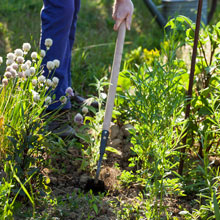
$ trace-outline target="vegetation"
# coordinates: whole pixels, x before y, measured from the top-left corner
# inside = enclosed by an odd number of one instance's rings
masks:
[[[200,33],[192,99],[186,99],[195,26],[188,18],[180,16],[168,22],[169,31],[163,32],[149,14],[142,1],[134,1],[135,7],[133,27],[126,37],[124,64],[119,79],[110,137],[100,176],[107,186],[108,192],[96,195],[90,190],[86,192],[83,186],[90,175],[94,176],[97,163],[106,96],[116,34],[112,30],[113,22],[111,18],[111,2],[107,0],[82,1],[82,9],[79,18],[77,35],[73,52],[72,75],[74,89],[85,96],[90,95],[99,102],[99,110],[87,105],[79,108],[73,103],[73,109],[70,113],[70,121],[76,132],[76,138],[62,139],[49,133],[46,128],[49,121],[56,117],[57,111],[49,117],[44,116],[47,105],[53,102],[53,96],[47,88],[56,86],[58,78],[50,81],[42,77],[41,63],[44,53],[38,49],[40,26],[39,12],[43,2],[39,0],[30,1],[26,0],[17,1],[1,0],[0,7],[0,53],[4,61],[0,66],[0,75],[1,79],[0,96],[0,219],[103,219],[194,219],[220,219],[220,176],[219,172],[220,162],[219,141],[220,116],[219,101],[220,24],[216,13],[211,25],[202,28]],[[186,105],[190,100],[191,104],[190,117],[186,120],[184,116]],[[73,120],[79,112],[85,117],[83,124]],[[177,173],[181,157],[185,160],[183,173]],[[55,66],[48,66],[52,73],[59,63],[55,62]],[[187,133],[186,146],[182,140]],[[68,95],[61,100],[66,101]],[[23,42],[31,42],[32,46],[28,44]],[[185,154],[181,152],[186,147]],[[80,77],[83,73],[86,77]]]

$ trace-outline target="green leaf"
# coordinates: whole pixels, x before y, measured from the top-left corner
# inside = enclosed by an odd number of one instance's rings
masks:
[[[213,197],[214,209],[216,220],[220,220],[220,211],[218,203],[216,196],[216,195],[215,191]]]
[[[96,204],[93,204],[93,208],[97,216],[98,212],[98,208]]]
[[[108,151],[114,153],[118,155],[121,155],[121,152],[116,149],[112,147],[106,147],[106,151]]]
[[[88,143],[92,142],[91,141],[89,135],[87,135],[76,133],[76,136],[81,139]]]

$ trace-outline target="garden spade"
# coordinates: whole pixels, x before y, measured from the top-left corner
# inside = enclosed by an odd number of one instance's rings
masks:
[[[119,28],[118,33],[115,50],[112,69],[111,74],[110,85],[108,93],[107,101],[105,109],[105,113],[102,132],[101,138],[100,149],[100,155],[98,163],[97,168],[95,179],[89,179],[85,187],[85,190],[93,189],[93,192],[100,192],[105,191],[105,186],[103,181],[99,180],[99,176],[101,168],[101,165],[107,143],[112,115],[117,85],[121,62],[123,50],[124,42],[126,31],[126,26],[125,22],[122,22]]]

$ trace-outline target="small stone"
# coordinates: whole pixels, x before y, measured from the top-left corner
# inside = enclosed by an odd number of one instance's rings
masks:
[[[134,130],[134,128],[131,124],[127,124],[123,126],[121,127],[123,128],[121,128],[123,132],[125,137],[129,137],[130,135],[129,129],[130,130]]]
[[[117,138],[118,135],[120,130],[118,125],[113,124],[110,129],[110,139],[112,140],[116,138]]]
[[[122,142],[122,140],[120,139],[115,139],[110,142],[111,147],[115,147],[115,148],[119,146]]]

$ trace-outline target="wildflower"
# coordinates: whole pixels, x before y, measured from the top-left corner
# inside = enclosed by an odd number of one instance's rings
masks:
[[[100,93],[100,97],[103,99],[106,99],[107,97],[106,93]]]
[[[23,57],[23,51],[20,49],[16,49],[14,52],[17,58],[18,57]]]
[[[14,60],[8,59],[6,61],[6,65],[8,66],[12,64],[13,64]]]
[[[24,72],[18,72],[18,77],[20,78],[24,78]]]
[[[31,66],[32,62],[29,60],[28,59],[25,63],[28,67],[29,69]]]
[[[45,103],[46,105],[50,105],[52,102],[52,100],[50,96],[47,96],[45,99]]]
[[[18,56],[16,60],[18,64],[20,64],[24,63],[24,58],[22,56]]]
[[[40,55],[42,58],[46,56],[46,51],[45,50],[41,50]]]
[[[31,76],[32,75],[34,75],[36,71],[35,67],[30,67]]]
[[[46,85],[49,87],[51,87],[53,84],[52,80],[48,79],[46,81]]]
[[[74,122],[79,125],[82,124],[83,124],[83,116],[79,113],[77,113],[74,118]]]
[[[0,57],[0,66],[3,62],[3,59],[4,58]]]
[[[18,64],[16,63],[14,63],[10,66],[15,70],[19,69],[18,68]]]
[[[88,109],[85,105],[82,109],[82,113],[85,114],[89,113],[88,112]]]
[[[15,55],[12,53],[8,53],[7,56],[8,61],[9,60],[13,60],[14,62],[15,58]]]
[[[12,74],[12,78],[15,78],[17,74],[17,71],[12,68],[11,67],[10,73]]]
[[[69,97],[74,96],[74,93],[72,88],[70,87],[68,87],[65,92],[65,94]]]
[[[28,69],[28,68],[26,64],[22,64],[21,67],[22,70],[24,71]]]
[[[25,70],[24,74],[26,77],[30,77],[31,76],[31,72],[30,69],[26,69],[28,70]]]
[[[26,55],[28,51],[29,52],[31,48],[31,47],[30,43],[23,43],[23,44],[22,48],[25,53]]]
[[[7,78],[3,78],[2,81],[3,86],[7,86],[8,84],[8,79]]]
[[[6,71],[9,71],[10,72],[12,68],[11,66],[7,66]]]
[[[13,77],[12,76],[11,72],[7,71],[8,72],[5,72],[4,76],[9,79]]]
[[[48,61],[47,64],[47,68],[49,71],[53,70],[55,66],[53,62],[52,61]]]
[[[43,83],[45,83],[46,79],[45,76],[42,75],[38,77],[38,82]]]
[[[32,52],[31,55],[32,60],[36,60],[37,58],[37,53],[36,52]]]
[[[47,48],[48,49],[52,46],[53,42],[53,40],[49,38],[48,37],[45,41],[45,45]]]
[[[53,62],[56,69],[57,68],[60,66],[60,61],[57,59],[56,58]]]
[[[66,104],[67,102],[67,97],[65,96],[61,96],[59,99],[59,100],[62,104]]]
[[[35,87],[36,86],[38,82],[37,79],[33,79],[32,81],[32,85]]]
[[[36,103],[37,102],[40,100],[40,96],[39,93],[38,93],[34,91],[32,91],[33,95],[33,99]]]
[[[55,77],[52,78],[53,86],[57,87],[55,86],[57,86],[59,82],[59,78]]]

